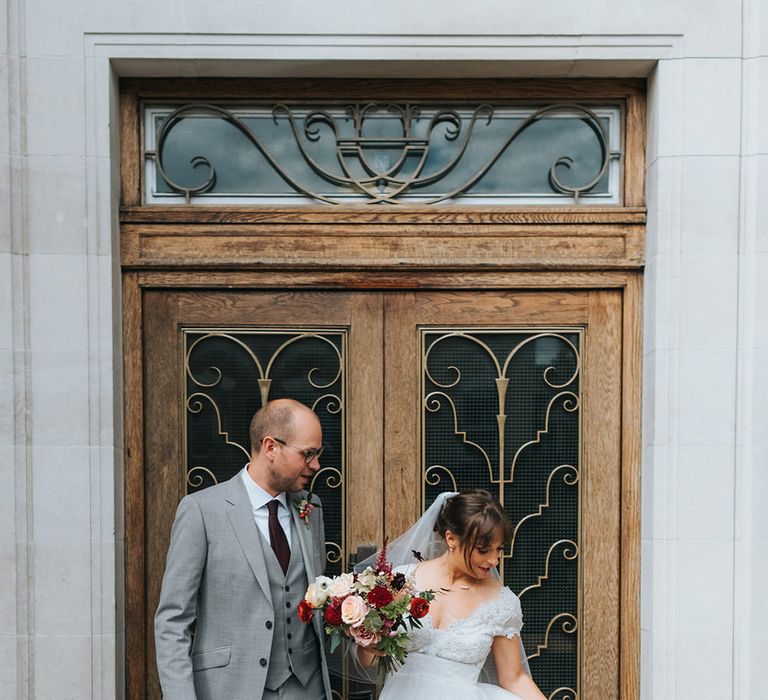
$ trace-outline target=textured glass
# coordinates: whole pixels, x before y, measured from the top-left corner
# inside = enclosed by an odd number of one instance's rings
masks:
[[[543,201],[574,198],[569,188],[579,189],[596,179],[593,185],[576,196],[617,201],[619,176],[620,114],[619,107],[554,109],[532,119],[538,108],[438,105],[354,106],[324,105],[237,107],[208,112],[202,107],[177,115],[162,129],[173,109],[157,107],[147,109],[149,198],[177,196],[189,188],[192,199],[210,197],[275,199],[286,202],[326,197],[333,201],[370,201],[380,194],[386,202],[431,202],[440,198],[489,201],[526,198]]]
[[[579,565],[580,443],[580,332],[575,330],[512,330],[426,329],[422,331],[422,472],[424,509],[443,491],[483,487],[501,500],[516,530],[500,564],[504,583],[520,596],[525,620],[523,640],[534,677],[546,696],[563,687],[578,692],[580,597]]]
[[[250,442],[249,431],[250,420],[263,401],[286,397],[295,399],[314,409],[321,421],[325,450],[321,459],[321,467],[310,486],[322,501],[326,532],[327,572],[333,575],[341,572],[345,553],[345,433],[344,386],[346,371],[346,331],[342,330],[195,330],[183,330],[185,345],[185,384],[186,426],[184,440],[186,455],[188,492],[192,492],[231,478],[249,461]]]

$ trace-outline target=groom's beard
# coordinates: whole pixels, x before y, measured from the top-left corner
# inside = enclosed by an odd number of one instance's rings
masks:
[[[300,472],[295,472],[296,466],[281,462],[279,465],[276,460],[272,465],[268,473],[271,488],[278,493],[285,492],[291,493],[298,492],[308,487],[314,475],[308,465],[304,465]]]

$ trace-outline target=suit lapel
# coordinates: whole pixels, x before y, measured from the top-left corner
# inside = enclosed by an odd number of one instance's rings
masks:
[[[251,503],[242,481],[242,477],[239,472],[229,483],[230,487],[227,491],[226,500],[229,505],[228,516],[239,544],[259,585],[268,601],[272,604],[271,594],[264,555],[259,539],[253,515]]]
[[[298,539],[308,581],[310,585],[321,572],[315,570],[310,526],[303,520],[299,516],[299,511],[295,504],[297,494],[287,494],[287,499],[294,527],[293,529]],[[323,663],[325,658],[323,617],[320,613],[313,616],[313,625],[319,642]],[[303,497],[304,493],[300,493],[299,498]]]
[[[293,504],[297,494],[287,494],[287,502],[294,525],[294,531],[297,535],[305,568],[307,574],[308,582],[312,583],[318,574],[315,570],[312,552],[312,546],[310,536],[310,530],[306,522],[302,520],[299,516],[298,508]]]

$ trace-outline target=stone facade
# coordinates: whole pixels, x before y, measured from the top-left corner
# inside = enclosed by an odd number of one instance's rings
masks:
[[[764,204],[768,190],[768,10],[761,0],[604,3],[593,0],[526,4],[494,1],[453,10],[434,0],[357,5],[285,1],[277,3],[175,1],[169,3],[2,0],[0,34],[0,573],[0,698],[119,698],[123,692],[122,370],[116,152],[117,76],[179,76],[649,76],[649,111],[647,158],[648,250],[645,282],[643,407],[644,411],[641,696],[653,700],[768,697],[767,598],[759,585],[768,580],[768,512],[760,495],[768,493],[768,216]]]

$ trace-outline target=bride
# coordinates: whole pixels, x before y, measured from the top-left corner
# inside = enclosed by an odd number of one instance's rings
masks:
[[[424,700],[546,700],[529,675],[520,637],[522,614],[519,599],[500,580],[496,568],[505,543],[510,538],[511,526],[499,503],[485,490],[471,490],[458,493],[442,493],[413,527],[388,546],[387,555],[396,570],[412,577],[416,590],[430,589],[436,593],[421,629],[414,629],[410,636],[406,661],[396,672],[387,675],[380,700],[415,698]],[[373,666],[380,652],[357,646],[358,661],[365,666]],[[373,558],[357,564],[360,571],[373,562]]]

